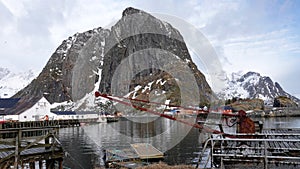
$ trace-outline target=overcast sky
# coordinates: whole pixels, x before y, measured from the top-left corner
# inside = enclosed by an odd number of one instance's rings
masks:
[[[285,90],[291,94],[296,95],[300,97],[300,38],[300,1],[279,1],[273,0],[265,1],[259,0],[243,1],[234,1],[228,0],[224,1],[200,0],[153,0],[149,1],[121,0],[11,0],[0,0],[0,67],[5,67],[15,71],[21,71],[31,69],[41,71],[52,54],[62,41],[77,32],[83,32],[98,27],[105,27],[113,21],[121,18],[122,11],[127,7],[131,6],[145,11],[151,13],[158,13],[176,16],[184,20],[198,28],[209,41],[215,49],[222,63],[223,69],[228,72],[249,71],[259,72],[262,76],[270,76],[272,80],[279,82]]]

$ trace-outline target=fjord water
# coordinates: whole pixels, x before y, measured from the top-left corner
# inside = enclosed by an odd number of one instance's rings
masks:
[[[129,119],[122,118],[119,122],[111,123],[101,123],[79,127],[67,128],[61,129],[59,134],[60,140],[66,152],[66,156],[64,159],[64,166],[74,169],[88,169],[103,165],[103,154],[102,150],[105,148],[124,148],[130,146],[130,144],[144,142],[149,143],[161,151],[165,153],[165,157],[164,162],[172,165],[177,164],[191,164],[192,160],[198,156],[197,153],[199,150],[201,144],[199,141],[199,130],[178,122],[163,118],[146,118],[148,119],[143,118]],[[277,118],[254,119],[255,120],[261,120],[264,124],[264,128],[300,128],[300,117],[275,117]],[[195,118],[190,118],[183,120],[193,122]]]

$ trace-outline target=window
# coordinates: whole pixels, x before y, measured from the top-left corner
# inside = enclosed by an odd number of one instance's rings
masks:
[[[27,116],[24,116],[24,118],[27,118]]]

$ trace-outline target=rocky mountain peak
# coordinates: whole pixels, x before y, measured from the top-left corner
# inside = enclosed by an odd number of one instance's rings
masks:
[[[261,76],[260,73],[250,71],[248,72],[244,75],[243,74],[244,77],[257,76]]]
[[[134,7],[129,7],[127,8],[123,11],[122,16],[123,17],[134,14],[140,13],[144,13],[145,15],[145,12],[141,10],[133,8]]]
[[[141,91],[143,87],[148,85],[149,83],[153,84],[153,80],[164,79],[170,77],[166,71],[157,70],[157,68],[165,68],[170,67],[178,61],[182,61],[187,64],[196,78],[198,87],[201,91],[200,96],[203,101],[207,103],[211,96],[212,92],[203,75],[192,61],[185,43],[179,31],[171,26],[170,24],[160,20],[145,12],[132,8],[128,8],[123,11],[123,16],[111,29],[111,33],[106,39],[104,63],[99,91],[107,93],[112,93],[111,87],[116,84],[112,84],[114,73],[125,60],[128,68],[125,72],[129,72],[123,76],[117,74],[119,81],[123,78],[131,78],[130,76],[135,76],[131,79],[124,79],[124,81],[130,81],[130,92],[137,86],[142,86]],[[147,66],[146,70],[141,70],[142,65]],[[165,88],[164,86],[159,89]],[[120,95],[126,94],[125,92]],[[177,103],[179,98],[177,98]]]
[[[230,79],[226,82],[226,86],[222,92],[217,94],[222,98],[227,99],[235,98],[233,97],[240,98],[247,98],[252,99],[257,98],[262,99],[264,100],[266,104],[272,105],[275,98],[279,96],[283,96],[287,97],[296,102],[300,101],[299,99],[291,95],[282,89],[278,82],[273,82],[270,77],[266,76],[261,76],[259,73],[255,72],[248,72],[243,75],[239,74],[240,76],[235,75],[238,73],[233,73],[235,74],[230,77],[235,77]]]
[[[255,72],[247,72],[247,73],[241,76],[238,80],[239,82],[250,81],[252,82],[250,83],[255,83],[259,82],[257,80],[260,78],[260,74]]]

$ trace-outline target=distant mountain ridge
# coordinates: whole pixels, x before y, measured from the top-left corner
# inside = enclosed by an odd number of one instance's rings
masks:
[[[33,70],[29,70],[24,72],[19,72],[17,73],[13,72],[7,68],[1,68],[0,66],[0,98],[7,98],[11,97],[19,91],[25,87],[37,76],[37,72]]]
[[[266,104],[268,104],[272,105],[274,100],[277,96],[285,96],[292,99],[294,101],[299,103],[300,99],[299,99],[283,90],[283,89],[278,82],[273,82],[270,77],[266,76],[261,76],[259,73],[255,72],[248,72],[244,74],[241,72],[237,72],[239,73],[232,73],[227,79],[225,88],[219,93],[218,94],[219,97],[225,99],[230,99],[234,97],[239,98],[259,98],[265,101]]]

